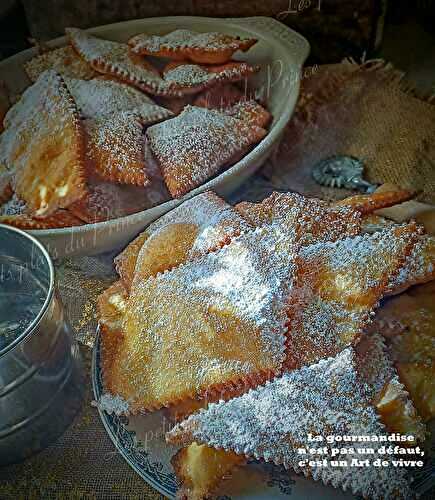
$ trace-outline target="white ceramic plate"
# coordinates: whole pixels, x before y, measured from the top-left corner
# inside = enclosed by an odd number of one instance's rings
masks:
[[[185,200],[203,191],[211,189],[223,196],[227,196],[238,187],[261,166],[273,150],[293,112],[299,92],[299,79],[301,67],[309,53],[309,44],[302,36],[272,18],[260,17],[233,19],[225,19],[194,17],[164,17],[130,21],[93,28],[90,32],[104,38],[120,41],[125,41],[139,32],[162,34],[181,28],[203,31],[216,31],[248,37],[258,38],[259,42],[247,53],[235,56],[254,64],[262,65],[262,71],[252,79],[255,88],[262,91],[274,118],[268,134],[249,154],[229,169],[188,194],[183,198],[166,202],[160,205],[126,217],[96,224],[90,224],[73,228],[30,231],[44,243],[53,257],[96,254],[124,246],[147,225]],[[35,55],[36,49],[28,49],[0,63],[0,78],[4,80],[13,93],[21,93],[30,83],[23,69],[23,63]],[[49,43],[53,48],[67,44],[63,37]]]

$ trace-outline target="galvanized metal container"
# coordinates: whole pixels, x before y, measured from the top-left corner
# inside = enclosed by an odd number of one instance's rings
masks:
[[[42,449],[59,437],[70,423],[81,406],[83,389],[82,367],[78,348],[64,315],[63,308],[55,288],[55,275],[52,262],[46,250],[38,241],[21,231],[0,224],[0,255],[1,261],[0,284],[0,301],[2,287],[6,291],[6,279],[13,279],[17,269],[21,269],[20,281],[17,285],[17,300],[20,296],[18,292],[18,288],[27,285],[23,282],[29,271],[40,285],[44,297],[39,311],[25,327],[7,343],[0,348],[0,465],[16,462]]]

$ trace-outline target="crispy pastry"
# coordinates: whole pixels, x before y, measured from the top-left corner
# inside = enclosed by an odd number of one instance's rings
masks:
[[[181,96],[182,94],[174,85],[164,81],[157,70],[148,62],[137,57],[132,57],[126,44],[101,39],[93,36],[87,32],[76,28],[66,28],[65,32],[70,42],[79,55],[97,71],[101,73],[113,76],[140,89],[154,95],[171,96]]]
[[[170,84],[180,89],[183,94],[192,94],[200,92],[215,85],[240,81],[246,79],[259,70],[259,66],[253,66],[245,62],[231,61],[221,65],[201,65],[183,62],[170,62],[163,70],[163,79]]]
[[[397,273],[414,246],[417,236],[415,225],[391,228],[377,233],[331,242],[323,242],[303,247],[298,257],[298,272],[293,294],[290,299],[286,367],[293,368],[310,364],[326,357],[335,355],[346,347],[357,342],[373,311],[384,294],[390,279]]]
[[[343,205],[352,207],[364,214],[370,214],[377,210],[396,205],[409,200],[415,196],[415,193],[411,191],[400,189],[387,192],[377,192],[365,195],[355,195],[334,203],[334,205],[339,206]]]
[[[361,234],[361,214],[350,207],[329,207],[327,203],[315,198],[307,198],[296,193],[280,193],[274,192],[260,203],[242,202],[235,206],[236,210],[253,225],[262,226],[266,224],[277,223],[289,228],[296,228],[298,240],[301,246],[324,241],[332,241]]]
[[[424,227],[426,233],[432,236],[435,236],[435,209],[429,209],[425,211],[417,214],[414,218],[415,221],[420,224]]]
[[[434,345],[435,333],[435,296],[433,282],[416,287],[406,293],[390,299],[379,309],[371,329],[374,331],[378,331],[388,339],[390,352],[396,364],[401,380],[404,384],[421,416],[427,421],[435,417],[435,349]]]
[[[209,191],[188,200],[152,224],[131,243],[115,260],[116,269],[128,288],[132,285],[134,271],[137,270],[137,279],[142,280],[177,266],[191,259],[215,250],[228,243],[243,231],[250,229],[250,225],[229,205],[215,194]]]
[[[264,107],[259,104],[254,100],[248,101],[241,101],[237,103],[230,107],[226,108],[223,112],[229,115],[234,117],[245,121],[254,126],[265,128],[269,126],[272,116]]]
[[[100,327],[116,332],[122,332],[122,322],[126,309],[128,297],[128,292],[121,279],[113,284],[98,297],[97,303],[97,307]]]
[[[225,167],[230,165],[242,157],[251,146],[257,143],[266,135],[266,131],[259,127],[251,126],[245,122],[213,110],[191,106],[187,106],[181,114],[174,118],[148,128],[147,134],[151,148],[160,166],[164,178],[169,190],[174,197],[180,197],[200,185]]]
[[[423,440],[425,436],[425,428],[397,377],[397,374],[386,352],[382,339],[378,334],[371,337],[365,336],[355,351],[359,375],[365,382],[370,390],[366,393],[380,417],[388,432],[401,432],[406,435],[414,435],[416,439]],[[177,498],[186,499],[197,499],[209,498],[224,477],[229,476],[233,469],[242,465],[246,462],[244,455],[238,455],[233,452],[198,444],[194,442],[176,454],[172,461],[174,469],[181,486],[177,493]]]
[[[64,78],[67,86],[74,99],[81,114],[85,118],[100,118],[109,116],[113,116],[118,113],[142,108],[145,110],[160,111],[162,119],[172,115],[162,108],[157,106],[147,95],[133,87],[119,81],[96,78],[87,81],[73,78]]]
[[[412,286],[418,284],[422,284],[431,281],[435,279],[435,236],[421,235],[411,253],[407,258],[399,273],[390,279],[389,294],[394,295],[402,292]]]
[[[149,170],[149,165],[146,159],[146,145],[143,130],[143,120],[140,114],[134,110],[118,113],[117,115],[85,120],[84,123],[87,134],[87,154],[95,172],[103,179],[108,181],[145,187],[151,183],[151,176]],[[163,117],[160,106],[152,106],[152,108],[160,108],[155,110],[154,121],[159,121]],[[151,121],[151,115],[147,118]]]
[[[48,216],[43,218],[36,218],[29,214],[24,213],[13,215],[0,215],[0,223],[10,225],[20,229],[33,230],[50,229],[63,228],[83,225],[83,222],[67,210],[58,210]]]
[[[362,221],[361,232],[364,233],[372,233],[386,228],[394,224],[394,222],[380,216],[372,214],[369,214],[362,217]]]
[[[220,482],[231,475],[235,468],[242,466],[247,462],[245,457],[232,452],[228,452],[224,450],[218,450],[209,446],[192,443],[189,447],[183,448],[172,458],[171,462],[181,486],[177,493],[177,499],[184,500],[201,500],[205,498],[210,498],[211,494],[215,493],[215,489],[219,486]]]
[[[128,299],[128,293],[123,283],[119,280],[111,285],[105,292],[98,297],[97,304],[97,313],[99,321],[99,327],[104,340],[102,344],[101,368],[103,373],[110,370],[109,358],[104,355],[104,350],[115,353],[124,340],[123,336],[122,325]]]
[[[6,129],[0,137],[0,164],[14,170],[13,189],[26,204],[29,212],[36,217],[46,217],[80,199],[86,194],[85,171],[85,150],[83,126],[73,100],[61,76],[52,71],[47,71],[41,75],[37,82],[24,92],[20,101],[11,108],[5,118]]]
[[[0,206],[9,201],[13,197],[13,192],[11,184],[13,175],[12,173],[5,169],[6,170],[0,170]]]
[[[139,34],[131,38],[128,42],[133,52],[140,55],[150,55],[160,57],[166,57],[173,60],[190,60],[198,63],[213,64],[221,64],[226,62],[231,59],[232,55],[239,50],[246,51],[255,44],[257,40],[253,39],[243,39],[234,36],[216,32],[200,33],[184,29],[180,29],[163,36],[143,34]]]
[[[368,357],[349,347],[333,358],[323,360],[316,364],[287,373],[244,395],[225,402],[211,404],[207,410],[201,410],[176,426],[167,436],[168,442],[186,445],[195,441],[200,444],[206,444],[250,458],[261,459],[299,472],[333,486],[351,490],[353,494],[367,498],[400,499],[407,500],[415,497],[406,478],[405,470],[391,465],[391,455],[380,455],[379,450],[385,443],[381,441],[370,441],[370,448],[375,449],[375,457],[390,462],[390,467],[356,467],[324,465],[320,467],[311,467],[309,461],[313,458],[308,452],[313,443],[309,441],[309,434],[325,436],[380,436],[386,434],[386,429],[380,421],[373,403],[379,390],[378,380],[382,380],[385,363],[372,363],[372,373],[365,370]],[[345,441],[330,443],[324,441],[320,444],[327,447],[330,455],[333,447],[339,452],[350,445]],[[378,351],[380,344],[374,343],[372,348],[374,359],[382,359],[385,354]],[[348,456],[340,455],[336,458],[351,460]]]
[[[207,255],[150,279],[134,281],[123,322],[123,341],[116,351],[106,344],[103,334],[102,343],[106,366],[104,381],[106,391],[125,400],[131,413],[156,409],[190,398],[203,397],[210,400],[210,395],[227,394],[242,387],[252,387],[271,377],[280,371],[284,358],[285,326],[285,301],[292,284],[294,273],[294,245],[290,234],[275,230],[258,229],[242,235],[218,251]]]
[[[221,110],[221,111],[236,104],[241,101],[246,100],[246,96],[236,85],[229,83],[213,87],[212,89],[205,90],[196,97],[194,103],[195,106],[204,107],[211,109]]]
[[[148,162],[145,153],[145,143],[143,131],[143,127],[153,124],[172,116],[172,112],[156,104],[143,93],[125,84],[109,80],[95,79],[88,81],[67,78],[66,82],[84,118],[83,123],[87,133],[87,154],[92,163],[92,171],[96,172],[102,179],[123,184],[131,184],[139,186],[147,186],[151,181]]]
[[[401,380],[411,396],[417,409],[425,421],[429,421],[435,417],[435,363],[433,360],[432,363],[397,363],[397,369]]]
[[[376,333],[371,335],[365,335],[355,349],[358,357],[359,372],[369,386],[370,399],[382,421],[389,433],[399,433],[414,437],[413,444],[424,441],[426,437],[426,429],[409,396],[399,379],[398,374],[386,347],[383,337]]]
[[[398,223],[406,222],[412,219],[417,221],[423,216],[422,224],[426,217],[425,214],[430,211],[434,212],[431,206],[414,200],[410,200],[390,207],[381,209],[377,211],[378,215],[388,218]],[[385,183],[378,187],[374,194],[378,194],[402,190],[399,186],[389,183]],[[431,234],[435,234],[428,231]]]
[[[45,70],[52,69],[66,77],[75,78],[85,80],[89,80],[95,77],[97,74],[86,61],[83,60],[74,50],[71,46],[66,46],[47,51],[35,56],[31,59],[25,62],[23,66],[30,80],[34,83]]]

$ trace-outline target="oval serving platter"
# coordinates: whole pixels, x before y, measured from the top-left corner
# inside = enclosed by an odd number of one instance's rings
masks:
[[[118,41],[125,41],[137,33],[164,34],[180,28],[190,29],[198,31],[218,31],[230,34],[258,38],[258,43],[248,52],[242,55],[242,59],[252,64],[260,64],[263,68],[252,80],[254,88],[263,95],[273,116],[273,121],[266,137],[241,160],[219,175],[179,199],[173,199],[162,204],[132,215],[104,222],[71,228],[29,231],[46,245],[53,258],[81,255],[91,255],[122,247],[151,222],[177,206],[185,200],[199,193],[210,189],[225,197],[235,190],[261,166],[276,146],[287,123],[292,115],[299,93],[300,74],[302,66],[309,53],[309,44],[302,36],[272,18],[262,17],[228,19],[177,16],[136,20],[112,24],[90,29],[89,32],[101,37]],[[20,94],[30,83],[23,68],[23,63],[36,55],[36,49],[29,49],[0,62],[0,77],[14,94]],[[47,43],[51,47],[58,47],[66,44],[65,36]]]

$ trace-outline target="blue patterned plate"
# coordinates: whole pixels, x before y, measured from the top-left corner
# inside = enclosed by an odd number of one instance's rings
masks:
[[[161,493],[169,498],[174,499],[177,487],[176,479],[169,461],[178,448],[167,444],[164,439],[165,433],[172,427],[161,411],[146,416],[120,417],[98,409],[101,419],[108,434],[118,450],[128,463],[144,480]],[[219,499],[223,500],[238,499],[269,500],[273,499],[284,500],[290,497],[294,500],[342,500],[355,498],[353,496],[296,475],[288,473],[285,469],[268,464],[261,464],[253,462],[247,466],[235,471],[233,477],[223,483]],[[97,333],[93,354],[92,371],[92,380],[95,399],[98,401],[103,393],[103,389],[100,366],[100,348],[99,333]]]
[[[175,498],[177,483],[170,461],[178,448],[165,443],[165,433],[171,428],[171,424],[161,411],[145,416],[121,417],[107,413],[98,408],[99,413],[104,426],[115,446],[128,463],[144,480],[161,493],[171,499]],[[345,500],[356,499],[353,495],[323,485],[288,472],[283,468],[268,464],[261,464],[254,461],[248,465],[235,471],[233,477],[222,484],[220,500],[272,500],[284,500],[290,497],[294,500]],[[416,489],[428,499],[435,483],[435,439],[427,444],[428,458],[426,465],[415,477]],[[98,331],[93,351],[92,368],[92,380],[95,399],[98,401],[103,393],[103,389],[100,365],[100,336]],[[432,435],[435,435],[435,420],[428,425]]]

